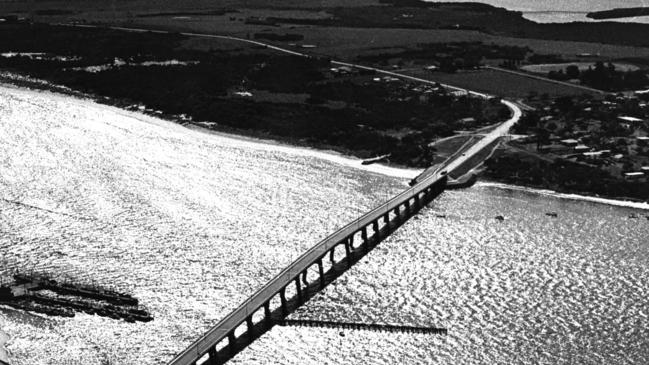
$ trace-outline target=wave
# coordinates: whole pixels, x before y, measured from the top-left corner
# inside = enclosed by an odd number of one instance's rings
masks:
[[[604,198],[599,197],[567,193],[562,193],[546,189],[532,188],[523,186],[511,185],[503,183],[491,182],[479,182],[475,186],[493,187],[502,189],[522,191],[535,194],[549,196],[564,199],[584,201],[614,206],[645,210],[649,210],[649,203],[645,202],[639,202],[616,199]]]

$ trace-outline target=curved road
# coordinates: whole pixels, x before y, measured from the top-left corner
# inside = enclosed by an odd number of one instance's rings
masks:
[[[258,310],[284,287],[312,265],[320,258],[341,242],[362,229],[369,226],[391,211],[416,197],[445,178],[443,170],[448,173],[457,168],[484,148],[502,136],[508,133],[509,129],[520,119],[523,111],[515,104],[506,100],[501,100],[512,112],[511,118],[503,123],[467,149],[461,156],[446,161],[442,167],[413,186],[329,236],[306,252],[248,299],[172,360],[170,364],[186,365],[193,364],[210,349],[223,340],[250,316]],[[312,57],[305,54],[259,42],[235,37],[193,33],[180,33],[186,36],[234,40],[262,46],[285,53],[303,57]],[[376,71],[376,72],[423,83],[435,84],[435,82],[375,68],[336,61],[331,62],[335,64]],[[448,85],[441,85],[447,88],[463,91],[479,97],[488,98],[488,95],[471,91]],[[151,30],[117,27],[109,27],[112,29],[137,32],[146,32]],[[155,33],[169,33],[171,32],[154,30]],[[85,27],[98,27],[96,26],[81,26]]]
[[[473,156],[498,138],[506,135],[511,127],[519,120],[522,115],[522,109],[516,104],[507,100],[500,101],[511,110],[512,115],[510,119],[504,122],[468,149],[462,156],[451,161],[446,161],[447,165],[437,171],[445,170],[449,173],[454,169],[458,167]],[[332,64],[373,71],[378,73],[412,81],[434,85],[438,84],[447,89],[464,92],[468,94],[482,98],[490,98],[490,95],[434,81],[385,70],[373,67],[339,61],[331,60]],[[270,44],[248,39],[231,36],[188,32],[180,32],[179,34],[189,37],[194,37],[231,40],[260,46],[287,54],[310,58],[310,55],[283,48]],[[117,30],[132,32],[148,32],[164,34],[177,33],[171,31],[124,27],[110,27],[91,25],[67,24],[58,24],[58,25],[88,28],[106,28]]]

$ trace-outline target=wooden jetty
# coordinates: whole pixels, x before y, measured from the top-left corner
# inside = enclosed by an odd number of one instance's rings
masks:
[[[372,324],[348,322],[309,320],[289,320],[285,319],[278,322],[279,325],[285,326],[315,327],[349,329],[356,330],[364,330],[378,332],[405,333],[436,335],[446,335],[448,331],[444,328],[410,326],[382,324]]]

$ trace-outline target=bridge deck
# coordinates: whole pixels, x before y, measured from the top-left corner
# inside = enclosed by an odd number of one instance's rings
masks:
[[[169,365],[187,365],[194,364],[198,359],[223,340],[249,317],[267,303],[280,291],[287,286],[301,274],[317,262],[333,248],[349,237],[383,217],[390,212],[424,192],[436,183],[446,178],[445,176],[435,173],[352,222],[343,227],[314,246],[283,270],[238,307],[171,361]]]

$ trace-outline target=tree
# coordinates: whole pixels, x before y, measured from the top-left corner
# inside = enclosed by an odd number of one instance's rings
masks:
[[[580,71],[578,66],[574,65],[569,65],[566,69],[566,74],[569,79],[578,79],[580,75]]]

